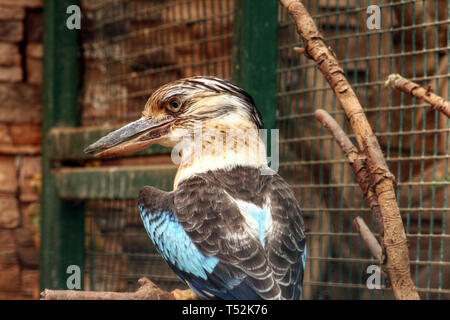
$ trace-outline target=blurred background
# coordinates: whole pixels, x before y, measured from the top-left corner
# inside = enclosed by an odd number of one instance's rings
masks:
[[[392,292],[382,277],[382,289],[370,290],[366,286],[368,266],[377,264],[352,226],[353,217],[362,216],[373,231],[374,222],[343,154],[330,136],[314,118],[313,113],[318,107],[327,110],[353,138],[344,114],[324,78],[311,61],[293,51],[293,47],[302,45],[290,18],[277,1],[258,3],[248,0],[80,0],[0,0],[0,299],[37,299],[42,288],[67,289],[68,265],[78,265],[81,270],[81,285],[84,290],[135,291],[139,277],[146,276],[166,290],[184,287],[157,254],[140,221],[136,200],[140,187],[149,184],[170,191],[176,169],[170,158],[170,150],[156,146],[132,156],[99,160],[83,154],[84,147],[115,128],[138,118],[148,97],[161,85],[173,80],[194,75],[212,75],[235,81],[253,95],[268,128],[280,128],[280,174],[290,183],[298,198],[306,219],[308,246],[307,268],[302,299],[394,299]],[[422,299],[450,299],[450,218],[447,212],[449,184],[449,120],[421,101],[384,87],[383,83],[390,73],[399,73],[448,99],[450,0],[313,0],[305,3],[341,63],[378,137],[391,171],[397,178],[397,198],[409,243],[412,276]],[[369,30],[367,7],[376,4],[380,9],[380,29]],[[67,21],[76,11],[66,11],[71,4],[80,7],[80,29],[68,29]]]

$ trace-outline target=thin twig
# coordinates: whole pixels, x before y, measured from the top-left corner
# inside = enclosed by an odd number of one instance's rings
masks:
[[[315,111],[315,116],[334,138],[343,152],[349,163],[355,175],[355,180],[359,185],[364,194],[364,196],[375,220],[376,228],[377,231],[382,238],[384,231],[383,222],[377,195],[369,185],[369,180],[368,178],[369,174],[365,165],[365,159],[359,153],[357,149],[350,140],[347,135],[331,115],[323,109],[319,109]]]
[[[355,175],[355,179],[364,193],[364,196],[370,208],[376,224],[376,228],[382,239],[383,234],[383,222],[377,196],[369,185],[368,174],[364,161],[365,159],[359,153],[357,149],[333,117],[329,113],[322,109],[315,110],[315,118],[328,130],[344,153]],[[370,250],[380,263],[380,267],[384,269],[384,257],[382,247],[378,241],[367,226],[362,218],[358,217],[353,220],[353,222],[355,227]]]
[[[286,8],[296,25],[298,34],[302,37],[305,56],[314,60],[330,85],[347,116],[355,134],[358,148],[364,154],[369,175],[369,186],[375,190],[383,219],[384,232],[383,239],[383,244],[386,254],[386,260],[385,267],[395,295],[397,299],[420,299],[410,275],[409,252],[407,244],[405,231],[396,200],[394,187],[395,181],[394,177],[388,168],[379,144],[364,113],[364,111],[348,81],[343,70],[340,66],[333,51],[326,45],[312,18],[301,2],[297,0],[280,0],[281,4]]]
[[[356,229],[360,234],[363,240],[366,244],[374,257],[379,261],[381,262],[383,259],[382,249],[379,243],[362,218],[358,216],[353,221],[354,226]]]
[[[431,105],[433,109],[437,110],[445,115],[450,118],[450,102],[432,92],[430,87],[426,88],[405,78],[398,74],[390,74],[384,85],[393,88],[406,93],[417,98],[422,99]]]

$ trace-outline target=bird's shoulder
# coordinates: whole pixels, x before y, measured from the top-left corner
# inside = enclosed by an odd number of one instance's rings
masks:
[[[145,207],[148,211],[153,212],[161,210],[171,211],[173,207],[173,192],[169,192],[163,191],[151,186],[145,186],[140,189],[138,199],[138,203],[139,207]]]
[[[185,224],[194,223],[198,228],[200,222],[208,222],[210,228],[214,227],[219,228],[220,224],[209,223],[213,221],[237,225],[244,219],[240,211],[240,204],[244,203],[261,208],[267,207],[273,220],[281,225],[292,230],[298,237],[303,238],[304,223],[299,205],[293,191],[284,179],[279,174],[263,175],[257,168],[237,167],[230,170],[218,170],[196,175],[182,181],[174,191],[167,192],[148,186],[142,188],[139,195],[138,202],[140,207],[144,207],[150,212],[161,211],[161,210],[170,212],[176,216],[180,223]],[[289,226],[289,222],[294,224]]]
[[[267,227],[271,229],[268,240],[280,234],[287,234],[298,241],[303,241],[305,237],[305,229],[303,217],[296,197],[288,183],[279,174],[265,175],[257,168],[243,167],[237,167],[230,170],[219,170],[193,176],[180,183],[174,194],[174,207],[178,218],[184,225],[191,224],[188,228],[216,229],[220,233],[238,229],[247,222],[245,212],[253,210],[261,212],[268,217],[266,221]],[[259,213],[254,212],[254,216]]]

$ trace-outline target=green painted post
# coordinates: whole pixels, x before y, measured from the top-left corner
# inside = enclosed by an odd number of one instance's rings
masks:
[[[233,78],[234,82],[242,87],[253,97],[258,108],[262,115],[265,126],[268,129],[275,128],[276,96],[276,73],[278,10],[278,1],[273,0],[269,1],[235,0],[235,7],[234,30],[234,44],[233,49],[234,69]]]
[[[78,45],[79,35],[78,30],[69,30],[66,25],[66,21],[69,16],[66,12],[69,5],[78,5],[78,1],[72,0],[44,0],[44,70],[42,108],[42,122],[43,144],[42,159],[43,185],[41,199],[41,222],[40,283],[41,289],[47,288],[56,289],[67,289],[66,282],[69,275],[66,271],[68,266],[77,264],[81,269],[81,282],[83,286],[84,248],[84,213],[83,204],[63,201],[57,197],[57,192],[54,179],[51,172],[52,166],[51,150],[49,150],[48,135],[50,129],[56,127],[77,125],[77,67]]]

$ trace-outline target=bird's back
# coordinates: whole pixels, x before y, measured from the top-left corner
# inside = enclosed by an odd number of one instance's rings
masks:
[[[306,256],[304,225],[299,206],[288,184],[278,175],[264,175],[256,168],[238,166],[230,170],[216,170],[193,176],[180,182],[176,190],[168,193],[149,187],[143,188],[139,199],[141,214],[147,230],[154,243],[171,268],[198,293],[207,298],[240,299],[298,299],[301,291]]]

